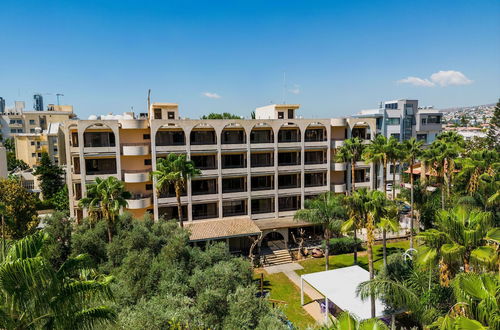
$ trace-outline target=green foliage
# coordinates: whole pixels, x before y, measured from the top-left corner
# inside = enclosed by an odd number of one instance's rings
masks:
[[[385,323],[382,320],[373,318],[361,321],[357,319],[355,315],[351,314],[348,312],[343,312],[336,318],[332,320],[332,324],[328,326],[324,326],[319,329],[324,330],[379,330],[387,330],[389,329]]]
[[[7,236],[14,239],[19,239],[30,233],[32,233],[38,224],[38,218],[35,205],[36,201],[34,195],[21,186],[21,185],[18,181],[10,179],[0,179],[0,190],[3,194],[0,194],[0,203],[5,204],[5,221]]]
[[[36,168],[33,174],[38,177],[40,182],[40,186],[44,199],[48,200],[52,198],[58,191],[62,189],[63,185],[63,181],[62,177],[65,172],[59,166],[52,164],[48,154],[45,151],[42,155],[40,163]]]
[[[16,159],[15,152],[13,151],[8,151],[7,154],[7,167],[8,171],[28,170],[29,166],[22,160],[20,160]]]
[[[223,113],[211,113],[208,115],[204,115],[200,118],[203,119],[241,119],[241,117],[240,116],[225,112]]]
[[[9,250],[6,258],[0,265],[0,327],[7,329],[26,329],[30,328],[39,329],[43,328],[57,329],[91,328],[100,324],[107,324],[115,320],[116,314],[114,310],[103,304],[112,297],[109,287],[113,278],[109,276],[102,276],[88,268],[86,255],[81,255],[68,259],[58,268],[54,268],[47,259],[43,257],[42,251],[49,238],[47,234],[40,232],[26,237],[14,243]]]
[[[121,209],[127,206],[127,202],[126,199],[131,197],[131,194],[125,190],[125,186],[123,182],[114,177],[110,177],[103,179],[97,177],[94,183],[87,185],[87,195],[78,202],[81,207],[86,207],[89,213],[90,219],[94,221],[105,220],[107,224],[108,240],[112,241],[113,232],[116,220]]]
[[[332,255],[336,255],[349,253],[353,253],[357,249],[358,251],[362,250],[362,241],[359,239],[355,239],[352,237],[339,237],[330,239],[330,252]],[[324,242],[323,245],[324,247]]]
[[[493,116],[490,121],[490,126],[487,132],[486,142],[489,149],[491,150],[495,150],[497,153],[500,152],[500,99],[495,107],[494,111]]]
[[[50,200],[54,208],[59,211],[68,213],[69,211],[69,198],[68,189],[67,185],[64,185]]]
[[[44,249],[46,257],[54,267],[59,267],[67,260],[71,253],[72,224],[71,221],[65,213],[61,212],[56,212],[42,219],[45,225],[44,230],[49,236]]]

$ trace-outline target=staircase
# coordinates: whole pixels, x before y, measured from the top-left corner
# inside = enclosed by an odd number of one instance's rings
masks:
[[[293,261],[290,254],[286,248],[281,244],[272,244],[275,242],[269,242],[269,248],[263,249],[264,261],[264,267],[286,264],[294,262]]]

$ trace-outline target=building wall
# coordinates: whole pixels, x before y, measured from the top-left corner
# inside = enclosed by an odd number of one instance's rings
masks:
[[[6,149],[0,142],[0,178],[5,178],[8,176],[7,165]]]

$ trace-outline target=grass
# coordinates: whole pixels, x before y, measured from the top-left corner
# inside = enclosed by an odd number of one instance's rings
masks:
[[[315,324],[315,320],[303,309],[300,303],[300,289],[292,282],[288,278],[284,273],[268,274],[263,270],[256,270],[255,277],[256,283],[259,283],[260,273],[264,273],[264,290],[270,292],[270,298],[287,302],[287,304],[278,304],[279,308],[283,311],[287,318],[299,329],[304,329]],[[312,300],[306,295],[304,295],[305,304]]]
[[[325,270],[325,258],[312,258],[299,262],[305,269],[297,270],[296,271],[299,275],[317,272]],[[329,257],[330,269],[342,268],[343,267],[352,266],[354,262],[354,258],[352,253],[348,254],[344,254],[331,256]],[[400,241],[402,242],[388,243],[387,246],[387,255],[398,252],[403,252],[409,248],[409,241]],[[375,245],[373,250],[374,262],[374,266],[377,271],[383,265],[382,245]],[[368,270],[368,258],[365,251],[358,252],[358,265]]]

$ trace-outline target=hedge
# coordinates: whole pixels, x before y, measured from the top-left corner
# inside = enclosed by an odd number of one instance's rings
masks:
[[[353,253],[356,246],[359,251],[363,250],[362,246],[362,242],[358,237],[355,241],[353,237],[341,237],[339,238],[334,238],[330,239],[330,254],[333,255],[351,253]],[[322,247],[324,249],[326,244],[323,242]]]

